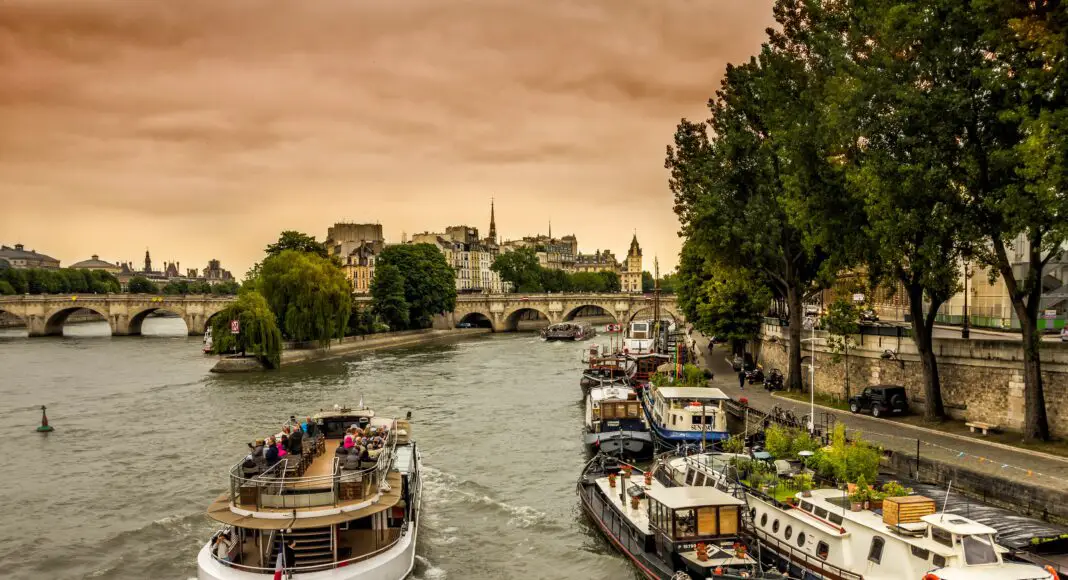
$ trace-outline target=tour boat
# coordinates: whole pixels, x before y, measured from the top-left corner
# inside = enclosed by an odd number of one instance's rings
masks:
[[[643,390],[641,399],[646,418],[657,440],[663,445],[670,447],[680,445],[715,442],[729,437],[727,426],[727,414],[723,406],[723,402],[731,399],[718,388],[657,386],[651,384]]]
[[[658,465],[657,481],[702,489],[709,486],[744,499],[748,513],[743,516],[743,524],[759,545],[759,556],[764,563],[787,571],[791,578],[832,580],[1056,580],[1054,570],[1008,559],[1009,550],[994,543],[997,530],[956,514],[935,513],[935,501],[921,496],[890,497],[884,500],[880,512],[864,509],[854,512],[844,491],[837,489],[817,489],[796,494],[792,504],[781,502],[762,492],[731,482],[727,468],[729,458],[717,455],[701,454],[669,460],[663,464],[670,475],[663,479]]]
[[[213,347],[212,328],[209,326],[205,331],[203,339],[203,352],[206,354],[210,354]]]
[[[635,365],[627,356],[621,353],[602,354],[599,348],[590,350],[589,357],[583,360],[587,365],[580,380],[580,385],[584,390],[606,382],[619,382],[628,383],[635,371]]]
[[[631,322],[627,328],[623,342],[624,346],[624,351],[634,355],[654,352],[656,331],[657,323],[651,320],[641,320]]]
[[[637,392],[628,385],[611,384],[591,388],[586,396],[585,431],[584,443],[589,450],[632,459],[640,459],[652,457],[654,449],[653,439],[641,410]]]
[[[614,547],[628,557],[644,579],[659,580],[770,578],[784,578],[775,572],[763,573],[757,560],[749,554],[741,536],[742,501],[711,487],[667,487],[640,470],[600,453],[586,465],[577,486],[583,509]]]
[[[566,322],[551,325],[542,331],[542,337],[548,341],[580,341],[588,339],[596,335],[596,331],[591,324],[583,322]]]
[[[408,576],[414,564],[421,498],[420,453],[411,437],[410,420],[379,417],[361,404],[359,409],[340,408],[315,414],[301,454],[289,454],[270,467],[259,459],[259,448],[229,470],[229,490],[209,506],[207,516],[224,525],[201,550],[198,556],[198,579],[202,580],[250,580],[273,577],[284,566],[286,577],[309,580],[399,580]],[[347,427],[358,425],[366,435],[379,438],[362,453],[344,453],[340,450]],[[278,551],[293,540],[293,562],[283,564]],[[221,534],[228,539],[229,549],[216,543]],[[225,560],[218,553],[226,550]]]

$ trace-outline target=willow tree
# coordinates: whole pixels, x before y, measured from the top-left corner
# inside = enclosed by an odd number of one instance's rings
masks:
[[[254,356],[269,368],[279,368],[282,348],[282,337],[275,320],[275,316],[263,296],[257,292],[252,291],[239,294],[238,299],[216,315],[212,325],[212,351],[217,354],[237,352]],[[238,321],[238,333],[232,333],[232,321]]]
[[[702,252],[713,254],[720,265],[740,272],[756,271],[779,296],[785,297],[789,312],[789,386],[800,391],[802,383],[801,358],[802,302],[828,282],[835,271],[849,263],[855,245],[847,242],[860,228],[860,213],[845,200],[843,172],[824,105],[834,72],[836,53],[841,50],[837,14],[816,1],[779,0],[774,11],[780,29],[771,31],[758,56],[739,66],[729,65],[719,90],[709,104],[712,116],[705,124],[683,120],[677,128],[673,147],[668,148],[666,166],[671,172],[670,185],[684,236]]]
[[[343,338],[351,311],[351,287],[343,272],[334,262],[317,254],[293,250],[284,250],[278,254],[264,259],[253,286],[266,300],[277,319],[278,325],[289,339],[297,341],[315,341],[327,347],[332,338]]]

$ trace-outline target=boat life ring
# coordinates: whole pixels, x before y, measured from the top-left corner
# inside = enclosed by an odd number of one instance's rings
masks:
[[[1043,568],[1052,575],[1050,576],[1051,580],[1060,580],[1060,577],[1057,571],[1053,567],[1052,565],[1047,565]]]
[[[928,573],[924,575],[922,580],[940,580],[940,578],[936,575],[932,573]]]

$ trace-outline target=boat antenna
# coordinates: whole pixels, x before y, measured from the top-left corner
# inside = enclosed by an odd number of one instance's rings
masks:
[[[702,429],[701,452],[705,453],[706,451],[707,427],[706,423],[707,419],[704,399],[701,402],[702,415],[701,420]]]
[[[940,516],[940,521],[944,520],[945,511],[948,505],[948,501],[950,493],[952,486],[953,480],[950,480],[948,485],[941,515]]]

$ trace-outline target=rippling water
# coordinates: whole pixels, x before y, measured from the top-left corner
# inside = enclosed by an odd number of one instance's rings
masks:
[[[203,510],[226,487],[226,470],[241,456],[247,441],[276,430],[284,418],[340,403],[356,403],[361,396],[382,414],[413,412],[414,434],[423,448],[426,492],[415,577],[424,579],[575,578],[588,579],[633,578],[633,571],[583,518],[573,486],[585,461],[581,443],[582,413],[578,376],[581,344],[544,343],[529,334],[495,335],[455,344],[379,352],[344,360],[290,367],[271,374],[219,377],[207,373],[214,360],[199,353],[199,338],[94,337],[101,329],[69,329],[67,339],[0,339],[0,437],[3,453],[0,541],[0,569],[4,578],[188,578],[196,575],[195,555],[214,527]],[[157,334],[181,334],[184,329],[179,319],[150,320]],[[44,436],[35,433],[41,403],[47,405],[55,432]]]

